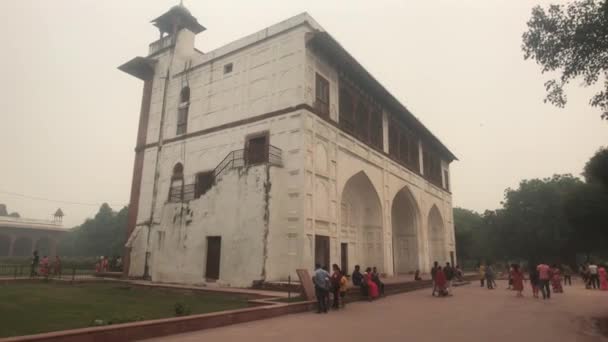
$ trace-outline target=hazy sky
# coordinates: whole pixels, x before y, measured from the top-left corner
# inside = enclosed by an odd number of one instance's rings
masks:
[[[368,69],[460,158],[451,165],[454,205],[481,211],[498,207],[505,188],[516,186],[521,179],[564,173],[579,175],[586,160],[603,144],[608,144],[608,123],[600,120],[598,111],[586,105],[593,90],[570,86],[568,108],[560,109],[543,103],[545,76],[535,63],[522,60],[521,37],[533,6],[557,1],[526,0],[430,1],[309,0],[305,1],[264,0],[231,0],[213,1],[191,0],[184,3],[207,29],[197,37],[197,48],[208,51],[304,11],[308,12]],[[142,87],[142,82],[117,70],[117,66],[135,56],[146,54],[148,44],[159,37],[157,31],[149,22],[179,1],[123,0],[88,1],[80,0],[30,1],[0,1],[2,41],[0,99],[0,143],[2,154],[0,173],[0,202],[25,217],[48,218],[59,206],[64,210],[66,226],[75,225],[94,215],[102,202],[107,202],[116,209],[128,203]],[[53,201],[25,198],[14,194],[49,199]],[[82,204],[59,203],[54,201],[77,202]]]

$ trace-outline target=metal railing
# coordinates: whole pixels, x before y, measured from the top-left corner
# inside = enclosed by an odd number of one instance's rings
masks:
[[[0,278],[4,278],[17,279],[21,278],[42,279],[62,279],[73,280],[84,276],[89,277],[95,275],[95,270],[91,268],[64,267],[55,270],[53,266],[49,266],[48,270],[45,273],[38,265],[33,271],[31,265],[17,264],[0,264]]]
[[[231,169],[244,167],[249,165],[268,164],[276,166],[282,166],[282,150],[269,144],[267,154],[254,159],[256,160],[260,160],[260,162],[256,162],[247,160],[247,157],[244,149],[235,150],[230,152],[218,165],[213,172],[214,184],[224,174]],[[171,187],[169,191],[169,202],[181,202],[193,200],[196,196],[196,184],[183,184],[183,185]]]
[[[149,45],[149,54],[153,54],[163,49],[173,45],[174,43],[174,36],[172,35],[168,35],[154,42]]]

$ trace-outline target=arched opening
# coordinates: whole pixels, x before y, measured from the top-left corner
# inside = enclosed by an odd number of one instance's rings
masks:
[[[444,223],[440,213],[437,207],[434,204],[429,213],[428,222],[429,250],[430,262],[432,263],[436,261],[442,264],[448,261],[446,252],[445,229]]]
[[[9,256],[10,248],[10,244],[11,240],[9,236],[4,235],[0,235],[0,257],[5,256]]]
[[[35,246],[35,250],[37,250],[40,257],[47,256],[51,255],[51,243],[49,238],[47,237],[42,237],[37,241]]]
[[[418,249],[418,207],[414,198],[409,189],[405,187],[396,194],[391,209],[393,244],[393,256],[394,270],[395,274],[400,274],[412,272],[419,268]]]
[[[342,247],[341,253],[349,253],[348,260],[353,265],[359,264],[363,268],[376,266],[380,272],[384,272],[382,216],[382,209],[379,197],[373,185],[365,173],[359,172],[353,176],[346,182],[341,199],[341,220],[342,230],[348,232],[345,237],[348,242],[347,246]]]
[[[184,181],[183,166],[181,163],[177,163],[174,167],[172,173],[169,194],[169,202],[180,202],[183,200],[184,188]]]
[[[21,237],[16,239],[14,243],[13,252],[13,256],[30,256],[32,253],[32,240],[29,238],[25,237]]]

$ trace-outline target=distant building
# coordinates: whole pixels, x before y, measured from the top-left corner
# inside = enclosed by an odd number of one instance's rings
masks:
[[[218,282],[233,286],[247,286],[256,281],[284,281],[299,268],[312,269],[316,261],[326,266],[336,263],[350,272],[354,265],[375,266],[389,275],[430,269],[432,262],[455,261],[455,250],[449,165],[456,157],[306,12],[206,53],[194,48],[195,35],[205,30],[185,7],[177,6],[151,22],[160,30],[160,39],[150,44],[148,57],[136,57],[118,68],[144,81],[130,207],[125,271],[132,277],[151,277],[152,281],[188,283]]]
[[[30,219],[11,216],[0,216],[0,257],[27,256],[31,256],[34,250],[38,250],[40,256],[52,256],[56,255],[58,242],[67,231],[63,226],[60,219],[55,216],[54,220],[46,220]],[[62,211],[59,208],[58,212]]]

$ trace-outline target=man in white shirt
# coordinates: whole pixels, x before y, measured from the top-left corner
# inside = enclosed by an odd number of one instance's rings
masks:
[[[590,276],[590,280],[591,284],[593,287],[593,289],[599,288],[599,285],[598,266],[593,263],[591,263],[588,267]]]

